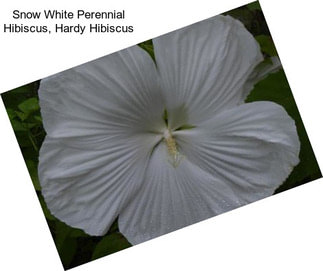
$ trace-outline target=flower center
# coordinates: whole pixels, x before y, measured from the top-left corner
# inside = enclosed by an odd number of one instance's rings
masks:
[[[172,132],[176,132],[182,130],[186,130],[195,128],[195,126],[194,125],[186,124],[187,118],[187,116],[185,106],[181,106],[176,109],[173,110],[173,114],[177,113],[177,114],[181,116],[182,120],[182,121],[181,125],[178,125],[178,122],[176,127],[171,127],[170,123],[169,122],[169,118],[168,111],[165,109],[162,116],[166,126],[162,133],[163,135],[163,139],[165,142],[167,147],[168,157],[169,155],[168,160],[173,166],[175,168],[179,165],[181,161],[184,157],[179,151],[174,137],[173,136]]]
[[[169,128],[166,128],[163,134],[169,156],[169,160],[168,160],[174,167],[175,168],[178,166],[183,157],[179,152],[177,146],[176,142]]]

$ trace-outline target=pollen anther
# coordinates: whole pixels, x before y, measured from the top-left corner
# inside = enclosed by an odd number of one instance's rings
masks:
[[[177,146],[176,142],[169,129],[166,129],[164,133],[164,137],[166,144],[169,156],[169,162],[176,168],[179,164],[183,157],[179,152]]]

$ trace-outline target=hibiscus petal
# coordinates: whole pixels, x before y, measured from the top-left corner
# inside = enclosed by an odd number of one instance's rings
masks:
[[[52,214],[69,225],[82,229],[90,235],[102,235],[106,233],[124,205],[136,192],[140,186],[143,180],[143,176],[152,148],[161,138],[157,136],[147,135],[142,135],[137,137],[129,138],[114,139],[109,145],[105,144],[101,149],[95,150],[79,148],[74,146],[66,145],[64,141],[47,137],[41,148],[40,154],[39,175],[42,192],[48,207]]]
[[[258,43],[240,22],[228,16],[217,16],[159,37],[153,40],[156,60],[157,65],[163,87],[170,123],[174,129],[184,124],[178,116],[181,108],[183,116],[187,113],[189,124],[195,125],[212,117],[215,112],[234,106],[244,101],[245,95],[243,86],[255,67],[263,58]]]
[[[118,222],[120,230],[132,244],[137,244],[170,232],[230,210],[241,205],[241,203],[228,184],[214,177],[193,164],[188,159],[183,159],[175,169],[168,159],[167,148],[163,142],[156,147],[152,155],[145,176],[145,181],[138,193],[125,209],[121,211]]]
[[[141,184],[143,179],[143,173],[151,151],[161,137],[154,132],[165,125],[162,116],[164,109],[159,89],[156,80],[156,67],[149,55],[139,47],[135,46],[130,48],[71,69],[42,80],[39,92],[41,111],[44,125],[47,135],[41,148],[39,162],[39,175],[44,197],[51,212],[57,217],[69,225],[83,229],[88,233],[94,235],[100,235],[105,233],[123,206]]]
[[[131,135],[135,131],[157,130],[164,124],[161,117],[164,109],[159,88],[156,82],[156,68],[149,54],[136,45],[129,48],[62,72],[42,80],[39,92],[41,112],[43,117],[45,130],[51,137],[60,138],[76,137],[94,135],[120,134],[126,132]]]
[[[178,131],[173,134],[181,151],[185,157],[200,168],[230,184],[230,186],[245,204],[271,195],[275,190],[288,176],[299,161],[298,157],[300,146],[295,124],[282,107],[272,102],[255,102],[241,105],[235,108],[223,111],[206,123],[194,129]]]

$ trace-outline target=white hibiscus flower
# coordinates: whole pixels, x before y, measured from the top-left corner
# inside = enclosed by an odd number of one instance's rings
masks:
[[[41,81],[39,93],[42,117],[47,135],[40,151],[39,174],[43,195],[52,214],[73,227],[80,228],[91,235],[103,235],[108,231],[113,221],[118,217],[119,229],[133,245],[271,195],[287,177],[297,163],[300,146],[294,122],[280,105],[270,102],[243,103],[256,81],[265,76],[266,71],[254,69],[263,59],[259,46],[253,37],[239,21],[227,16],[217,16],[154,39],[155,64],[146,51],[137,46],[132,47],[60,73]]]

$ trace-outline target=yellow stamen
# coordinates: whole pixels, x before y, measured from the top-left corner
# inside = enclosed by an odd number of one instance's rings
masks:
[[[177,148],[176,142],[169,129],[166,129],[164,133],[164,137],[167,147],[167,148],[170,158],[169,162],[176,168],[179,164],[181,160],[183,157],[179,152]]]

